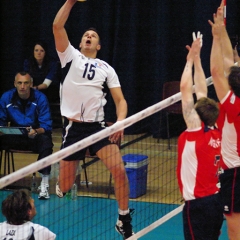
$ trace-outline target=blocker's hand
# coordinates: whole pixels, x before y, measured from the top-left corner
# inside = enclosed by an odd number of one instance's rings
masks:
[[[200,43],[202,48],[203,42],[203,36],[200,32],[199,30],[197,33],[197,36],[195,32],[192,33],[193,41],[195,41],[198,37],[200,39]]]

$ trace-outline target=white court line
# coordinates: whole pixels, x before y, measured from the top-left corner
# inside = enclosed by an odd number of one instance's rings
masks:
[[[151,231],[158,227],[165,222],[182,211],[184,204],[181,205],[167,214],[163,216],[163,217],[151,224],[147,227],[134,234],[134,235],[127,239],[128,240],[136,240],[141,237],[145,235]]]

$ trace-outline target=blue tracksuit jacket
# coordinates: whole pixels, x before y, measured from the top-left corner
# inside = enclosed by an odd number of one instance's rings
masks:
[[[9,121],[12,126],[18,126],[27,127],[31,126],[33,128],[44,128],[46,133],[50,133],[52,130],[52,122],[49,104],[47,98],[44,94],[37,90],[31,88],[30,97],[26,103],[19,98],[16,88],[15,88],[8,91],[3,94],[0,100],[0,126],[6,126]]]

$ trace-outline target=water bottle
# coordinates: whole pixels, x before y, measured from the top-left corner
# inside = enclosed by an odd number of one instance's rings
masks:
[[[78,184],[74,183],[71,189],[71,200],[77,200],[77,193],[78,193],[77,189],[77,185]]]

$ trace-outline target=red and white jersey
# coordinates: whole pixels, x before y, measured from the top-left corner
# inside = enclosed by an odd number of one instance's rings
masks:
[[[114,69],[107,63],[99,59],[96,59],[85,57],[79,50],[75,49],[70,43],[64,53],[58,52],[62,68],[63,80],[60,85],[60,96],[61,112],[62,116],[84,122],[98,122],[104,120],[104,112],[103,108],[106,103],[104,88],[105,82],[109,88],[120,87],[119,79]]]
[[[21,225],[16,225],[8,224],[5,220],[5,222],[0,223],[0,240],[4,239],[9,240],[7,239],[18,240],[24,240],[29,239],[33,235],[35,240],[52,240],[56,239],[56,235],[47,228],[38,224],[35,224],[29,221]]]
[[[219,128],[222,132],[222,142],[221,144],[222,148],[221,150],[223,161],[222,169],[226,169],[240,167],[240,98],[236,96],[232,91],[229,91],[227,95],[222,100],[220,106],[220,115],[217,122]]]
[[[190,200],[207,196],[217,193],[220,190],[217,186],[218,180],[218,176],[221,146],[220,136],[220,131],[217,129],[211,129],[203,126],[197,129],[193,129],[184,131],[179,137],[178,142],[178,156],[177,175],[179,187],[182,194],[184,200]]]

